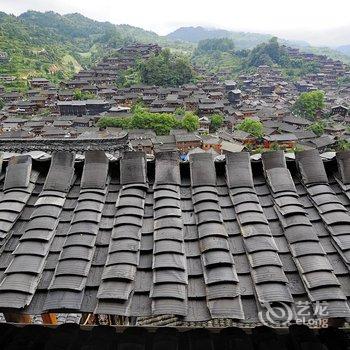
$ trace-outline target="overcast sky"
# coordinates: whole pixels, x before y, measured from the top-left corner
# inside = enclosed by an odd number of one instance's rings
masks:
[[[19,14],[29,9],[43,11],[52,10],[62,14],[76,12],[100,21],[109,21],[116,24],[125,23],[151,30],[163,35],[181,26],[198,25],[235,30],[249,31],[274,34],[285,38],[306,40],[314,44],[327,45],[350,44],[350,0],[333,0],[329,2],[316,0],[197,0],[177,0],[173,1],[161,0],[0,0],[0,10],[8,13]]]

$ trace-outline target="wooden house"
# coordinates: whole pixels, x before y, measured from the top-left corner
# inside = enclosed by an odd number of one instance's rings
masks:
[[[178,134],[174,135],[177,149],[181,152],[183,153],[187,153],[190,149],[198,147],[201,147],[202,142],[201,138],[193,133],[188,133],[186,134]]]
[[[263,137],[264,141],[263,143],[264,147],[265,148],[269,149],[273,144],[277,144],[279,147],[289,149],[295,147],[296,143],[298,139],[294,134],[290,133],[285,133],[281,134],[273,134],[266,136]]]

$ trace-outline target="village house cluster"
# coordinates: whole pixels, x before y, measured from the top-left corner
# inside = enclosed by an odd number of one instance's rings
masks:
[[[130,148],[146,151],[151,156],[158,150],[178,150],[184,159],[192,153],[210,152],[215,155],[260,147],[269,148],[274,144],[286,148],[293,148],[299,146],[305,149],[316,148],[322,151],[329,150],[338,138],[349,139],[350,112],[350,85],[338,85],[338,78],[350,77],[350,67],[339,61],[333,60],[324,56],[301,52],[296,49],[284,47],[292,57],[316,63],[321,68],[318,74],[306,74],[301,81],[292,81],[282,74],[281,70],[267,66],[260,66],[254,74],[241,75],[234,81],[228,79],[228,72],[215,75],[206,74],[197,84],[188,84],[174,88],[167,88],[140,84],[118,89],[116,82],[120,72],[135,65],[136,59],[145,59],[160,52],[161,48],[155,44],[135,44],[121,47],[115,55],[104,59],[92,69],[79,71],[70,81],[64,81],[57,87],[44,78],[34,78],[30,80],[30,88],[25,94],[15,91],[7,92],[6,84],[12,81],[14,77],[4,75],[0,77],[0,98],[5,104],[0,113],[0,140],[23,139],[55,139],[59,138],[84,139],[109,138],[121,133],[121,129],[108,127],[101,131],[96,125],[101,116],[120,118],[131,116],[131,107],[139,101],[155,113],[173,113],[180,109],[196,113],[199,117],[199,129],[191,134],[181,129],[172,130],[170,135],[160,136],[151,130],[127,130]],[[324,91],[326,105],[318,117],[330,116],[324,135],[318,136],[309,129],[310,121],[293,115],[290,109],[301,92],[310,91],[320,89]],[[234,128],[247,117],[263,122],[263,138],[258,140],[246,132]],[[221,114],[224,118],[223,127],[213,133],[210,127],[210,117],[214,114]],[[94,99],[74,100],[77,89],[83,93],[89,93]],[[0,59],[5,59],[0,53]]]

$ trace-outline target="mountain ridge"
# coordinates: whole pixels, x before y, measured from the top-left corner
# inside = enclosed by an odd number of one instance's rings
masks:
[[[237,31],[232,31],[223,29],[215,28],[209,28],[201,26],[189,26],[187,27],[181,27],[172,32],[167,35],[167,37],[175,40],[182,40],[197,43],[202,40],[218,38],[228,38],[233,40],[237,42],[239,48],[244,49],[251,49],[257,45],[267,41],[276,35],[251,32]],[[288,40],[280,38],[281,41],[293,45],[306,46],[310,44],[304,41]],[[248,40],[251,40],[251,43],[248,43]]]
[[[187,41],[196,44],[202,40],[218,38],[228,38],[233,40],[237,49],[250,49],[271,39],[275,35],[269,34],[265,34],[250,32],[235,31],[213,28],[208,28],[200,26],[190,26],[186,27],[181,27],[170,33],[165,36],[173,40],[178,40]],[[302,51],[311,52],[317,54],[324,54],[334,59],[340,59],[348,63],[350,62],[350,59],[346,56],[350,55],[350,45],[336,48],[332,48],[324,46],[311,46],[308,42],[300,40],[290,40],[279,38],[280,42],[289,46],[301,49]]]
[[[337,47],[336,50],[346,55],[350,56],[350,44],[348,45],[342,45]]]
[[[154,32],[126,24],[114,24],[106,21],[102,22],[94,20],[77,13],[61,15],[52,11],[45,12],[33,11],[28,11],[17,16],[0,12],[0,52],[6,52],[10,59],[8,63],[0,63],[0,73],[14,75],[25,81],[29,78],[35,76],[47,77],[56,82],[71,76],[80,68],[87,68],[115,49],[123,45],[134,42],[149,43],[154,43],[191,55],[197,46],[197,42],[179,39],[174,35],[161,36]],[[192,32],[198,32],[196,40],[204,39],[206,35],[223,37],[229,36],[234,42],[236,49],[252,48],[271,39],[272,35],[255,33],[233,32],[223,29],[209,29],[202,27],[191,27]],[[315,48],[307,45],[306,49],[321,54],[326,52],[328,56],[346,61],[346,56],[329,49]],[[303,42],[298,42],[295,46],[303,47]],[[186,31],[186,26],[176,32]],[[293,42],[283,42],[293,46]]]
[[[33,76],[42,76],[58,82],[66,77],[70,77],[80,68],[89,66],[109,53],[110,49],[117,48],[127,43],[134,42],[142,42],[146,43],[162,41],[156,33],[143,30],[143,29],[125,24],[115,25],[109,22],[99,22],[77,13],[61,15],[52,11],[45,12],[33,11],[28,11],[17,16],[0,12],[0,51],[9,54],[9,62],[0,64],[0,73],[14,75],[18,77],[24,81]]]
[[[181,27],[170,33],[166,37],[172,40],[180,40],[190,42],[196,44],[200,41],[208,39],[212,39],[227,38],[232,39],[235,43],[236,48],[241,49],[250,49],[264,42],[266,42],[274,36],[267,34],[248,33],[242,32],[232,32],[227,30],[214,28],[207,28],[200,26],[191,26],[189,27]]]

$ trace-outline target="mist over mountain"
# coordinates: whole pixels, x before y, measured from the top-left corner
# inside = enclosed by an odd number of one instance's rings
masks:
[[[350,56],[350,44],[348,45],[343,45],[336,48],[336,50],[346,55]],[[349,39],[350,41],[350,38]]]
[[[167,35],[167,38],[174,40],[180,40],[195,43],[197,43],[202,40],[209,39],[224,38],[228,38],[233,39],[237,48],[244,49],[249,49],[254,47],[257,45],[267,41],[272,38],[272,35],[266,34],[249,33],[241,32],[234,32],[222,29],[206,28],[199,26],[195,27],[182,27]]]
[[[231,32],[227,30],[219,29],[214,29],[206,28],[199,26],[194,27],[193,25],[189,27],[181,27],[172,32],[166,36],[171,39],[187,41],[191,42],[196,43],[202,40],[209,39],[231,37]]]
[[[350,25],[346,26],[320,30],[308,30],[280,31],[278,36],[290,39],[290,38],[294,38],[303,40],[307,41],[311,45],[315,47],[329,47],[345,54],[349,55],[350,37]]]
[[[248,32],[231,31],[227,30],[211,28],[207,28],[199,26],[192,26],[188,27],[181,27],[165,36],[169,39],[184,41],[197,44],[199,41],[207,39],[228,38],[233,40],[237,49],[251,49],[262,43],[266,42],[271,39],[274,35]],[[346,45],[337,47],[315,46],[310,45],[306,40],[289,40],[279,37],[279,42],[289,46],[298,48],[304,51],[319,54],[323,54],[335,59],[347,60],[348,59],[342,55],[350,55],[350,45]],[[350,32],[349,34],[349,42],[350,40]]]
[[[230,38],[235,42],[235,46],[239,49],[251,49],[256,46],[271,39],[275,35],[249,32],[233,31],[226,30],[213,28],[207,28],[199,26],[193,27],[182,27],[168,34],[167,38],[174,40],[180,40],[194,43],[198,43],[199,41],[207,39],[224,38]],[[301,47],[310,45],[307,42],[299,40],[300,41],[292,40],[285,40],[280,37],[280,42],[284,43],[288,45]]]
[[[321,46],[328,46],[333,47],[346,46],[350,45],[350,25],[346,26],[335,28],[328,29],[326,30],[322,30],[302,33],[299,35],[303,35],[303,37],[314,45]]]
[[[165,39],[150,31],[124,24],[117,25],[107,22],[96,21],[77,13],[62,15],[51,11],[47,12],[28,11],[18,16],[10,15],[0,11],[0,51],[7,53],[10,59],[8,64],[0,66],[0,72],[6,74],[14,74],[24,79],[30,76],[48,76],[53,80],[59,80],[89,66],[103,57],[108,55],[109,51],[131,42],[154,43],[162,43]]]
[[[165,36],[161,36],[154,32],[126,24],[115,24],[108,22],[100,22],[76,13],[61,15],[52,11],[47,12],[27,11],[18,16],[6,14],[0,11],[0,51],[7,53],[10,58],[9,64],[1,66],[1,73],[14,74],[25,79],[30,76],[49,76],[54,80],[59,80],[89,66],[109,54],[110,51],[123,45],[135,42],[146,43],[155,43],[191,55],[195,49],[198,42],[204,39],[226,38],[233,39],[235,50],[250,49],[271,39],[274,35],[245,32],[236,32],[220,29],[213,29],[201,27],[182,27]],[[327,48],[313,47],[302,41],[278,40],[281,43],[300,48],[306,51],[327,55],[332,58],[349,62],[349,46],[338,47],[338,51]]]

